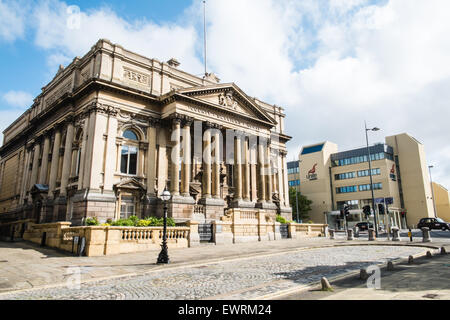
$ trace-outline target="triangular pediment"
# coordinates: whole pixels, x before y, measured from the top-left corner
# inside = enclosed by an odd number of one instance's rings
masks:
[[[276,121],[251,98],[245,94],[242,90],[233,83],[229,84],[223,84],[208,86],[202,86],[178,90],[176,93],[180,95],[188,97],[192,99],[206,103],[219,109],[228,112],[257,120],[265,123],[268,125],[276,125]]]
[[[141,190],[145,190],[145,186],[134,178],[129,178],[121,180],[119,183],[118,183],[114,185],[114,188],[119,189],[130,189]]]

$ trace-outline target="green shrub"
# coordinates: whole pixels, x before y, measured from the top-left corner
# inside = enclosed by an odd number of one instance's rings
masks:
[[[139,220],[136,225],[138,227],[146,227],[150,226],[150,221],[148,220]]]
[[[276,219],[277,222],[284,224],[288,223],[288,222],[285,218],[280,215],[277,214]]]
[[[135,226],[135,224],[132,220],[128,219],[120,219],[111,223],[112,226]]]
[[[148,217],[144,219],[140,219],[135,216],[131,216],[130,218],[126,219],[120,219],[116,221],[110,223],[110,225],[115,226],[133,226],[140,227],[159,226],[163,226],[164,223],[163,218],[152,217]],[[171,218],[167,218],[167,226],[176,226],[175,221]]]
[[[90,217],[85,220],[86,225],[89,226],[97,226],[99,225],[99,221],[98,221],[97,217]]]

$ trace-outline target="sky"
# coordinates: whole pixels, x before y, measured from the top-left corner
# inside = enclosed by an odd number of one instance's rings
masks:
[[[427,164],[433,166],[432,179],[450,189],[450,131],[448,127],[450,116],[450,37],[449,0],[207,0],[207,72],[214,72],[223,83],[234,82],[249,95],[283,107],[286,114],[286,133],[294,138],[288,143],[289,160],[297,159],[301,146],[328,140],[338,144],[340,151],[365,146],[364,120],[371,127],[380,127],[380,131],[369,133],[370,143],[383,142],[385,136],[406,132],[424,144]],[[5,128],[32,104],[33,99],[54,76],[60,64],[66,66],[77,56],[83,56],[99,38],[105,38],[135,52],[163,61],[175,57],[181,64],[179,68],[196,75],[203,75],[203,0],[64,1],[54,0],[0,0],[0,131]]]

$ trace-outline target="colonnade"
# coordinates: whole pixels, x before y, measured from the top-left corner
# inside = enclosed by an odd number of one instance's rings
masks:
[[[289,206],[286,176],[286,167],[285,152],[280,152],[281,161],[276,162],[278,177],[273,171],[271,160],[271,145],[269,139],[258,137],[260,143],[254,143],[244,134],[235,134],[234,139],[233,180],[234,194],[234,201],[266,203],[272,203],[272,198],[274,186],[279,195],[281,206]],[[176,117],[172,119],[172,136],[173,148],[171,166],[171,182],[170,189],[172,195],[177,196],[189,197],[189,188],[192,177],[193,158],[191,143],[191,131],[193,119],[183,119]],[[221,199],[220,169],[224,159],[225,144],[223,141],[222,126],[213,123],[203,122],[202,141],[202,199]],[[181,184],[178,176],[181,170]],[[182,149],[182,158],[179,157],[181,152],[180,145]],[[256,194],[256,182],[258,185]]]

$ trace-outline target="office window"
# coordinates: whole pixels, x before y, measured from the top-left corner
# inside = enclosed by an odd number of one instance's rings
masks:
[[[369,170],[362,170],[358,171],[358,177],[362,177],[369,176]],[[372,169],[372,175],[380,175],[381,173],[380,168],[374,168],[376,169]]]
[[[372,190],[370,188],[370,184],[366,184],[364,185],[359,185],[359,191],[368,191]],[[378,190],[382,189],[382,183],[374,183],[373,186],[373,190]]]
[[[336,193],[347,193],[356,192],[357,190],[357,186],[346,186],[342,187],[337,187],[336,189]]]

